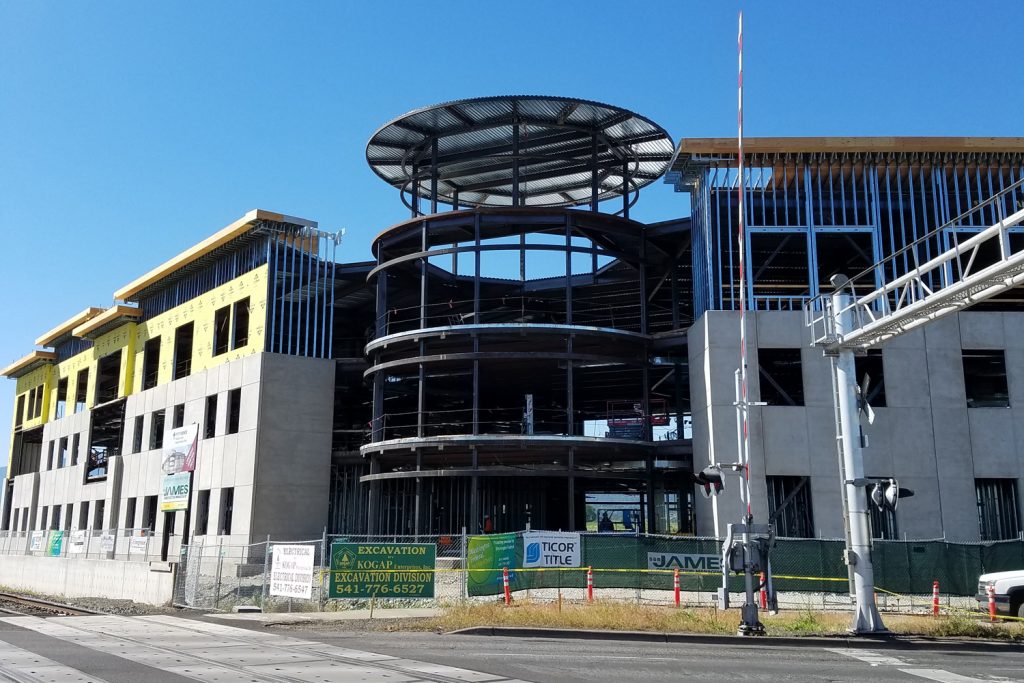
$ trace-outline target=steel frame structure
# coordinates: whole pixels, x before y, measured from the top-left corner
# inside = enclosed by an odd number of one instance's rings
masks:
[[[748,152],[745,172],[747,299],[751,310],[802,310],[806,302],[830,291],[828,280],[835,272],[860,273],[873,264],[883,264],[855,282],[859,294],[866,294],[962,242],[962,233],[973,233],[997,223],[995,203],[973,212],[968,209],[1006,190],[1005,202],[1011,205],[1024,199],[1018,180],[1024,178],[1024,153],[991,151],[938,152],[893,150],[832,152]],[[739,307],[734,274],[738,257],[735,240],[739,181],[735,154],[680,153],[666,179],[679,190],[692,193],[695,317],[707,310],[731,310]],[[864,251],[838,263],[845,256],[821,241],[829,235],[850,237],[843,244]],[[941,284],[940,270],[926,276],[929,288]],[[759,235],[767,242],[775,235],[774,247],[758,248]]]
[[[359,449],[368,465],[359,479],[369,488],[368,531],[436,532],[457,531],[436,526],[439,482],[462,481],[465,508],[457,517],[474,532],[488,510],[484,497],[505,508],[517,494],[497,481],[524,480],[518,487],[563,498],[565,507],[533,522],[579,529],[582,480],[609,481],[644,495],[649,530],[655,528],[654,490],[675,487],[681,496],[691,469],[688,442],[657,443],[652,436],[651,396],[661,387],[680,416],[683,400],[682,339],[657,341],[656,336],[684,328],[677,264],[683,224],[652,229],[627,217],[640,187],[660,177],[671,156],[671,141],[661,128],[631,112],[591,102],[561,98],[510,97],[448,103],[412,112],[382,127],[369,141],[367,156],[372,168],[400,191],[412,218],[383,231],[372,243],[376,262],[366,278],[376,292],[376,314],[365,376],[374,389],[370,440]],[[625,400],[633,404],[640,419],[635,428],[607,424],[608,404]],[[616,215],[598,212],[601,200],[622,197]],[[595,436],[585,426],[603,422],[607,433]],[[655,455],[672,464],[655,469]],[[451,211],[439,212],[440,202],[449,203]],[[652,363],[655,346],[664,356]],[[588,212],[564,207],[586,205]],[[420,199],[430,201],[425,214]]]

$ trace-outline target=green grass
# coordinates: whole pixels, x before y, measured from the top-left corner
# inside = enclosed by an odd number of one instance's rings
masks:
[[[576,603],[533,603],[519,599],[509,608],[498,602],[451,607],[438,617],[424,621],[416,627],[432,630],[449,631],[478,626],[563,628],[583,630],[640,631],[703,634],[735,634],[739,620],[739,610],[721,611],[709,608],[683,609],[614,602]],[[931,637],[974,638],[1024,642],[1024,623],[987,623],[980,617],[956,614],[942,617],[883,614],[884,623],[893,633]],[[776,615],[762,614],[761,618],[770,636],[831,636],[846,635],[851,619],[851,612],[828,612],[803,609],[780,612]]]

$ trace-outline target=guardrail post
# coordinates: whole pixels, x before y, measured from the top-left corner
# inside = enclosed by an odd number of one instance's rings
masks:
[[[674,570],[673,582],[674,604],[676,608],[680,608],[681,604],[680,577],[679,569]]]
[[[509,578],[509,571],[507,566],[503,568],[503,581],[504,603],[506,606],[510,606],[511,602],[511,596]]]

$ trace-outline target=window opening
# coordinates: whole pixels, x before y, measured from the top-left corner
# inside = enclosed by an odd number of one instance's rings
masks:
[[[165,413],[164,408],[153,412],[151,416],[150,433],[150,449],[158,449],[163,447]]]
[[[868,403],[874,408],[886,407],[886,399],[884,378],[883,353],[881,349],[869,349],[865,356],[855,356],[855,368],[856,380],[863,390],[865,375],[868,379],[866,398]]]
[[[215,312],[214,323],[213,356],[215,356],[225,353],[229,350],[230,326],[230,307],[226,306],[219,309]]]
[[[248,345],[249,327],[249,298],[247,297],[233,304],[234,322],[232,344],[232,350]]]
[[[92,529],[103,529],[104,527],[103,521],[105,510],[105,500],[99,498],[96,502],[93,514],[93,518]]]
[[[68,378],[65,377],[58,380],[57,395],[54,418],[57,419],[64,417],[66,412],[68,385]]]
[[[57,460],[58,464],[58,467],[62,468],[69,465],[68,448],[68,441],[67,437],[62,437],[59,439],[57,452],[58,456]]]
[[[70,503],[65,506],[65,515],[64,524],[63,528],[69,531],[72,529],[73,517],[72,513],[73,509],[73,504]]]
[[[176,429],[183,426],[184,420],[185,404],[179,404],[174,406],[172,424],[172,429]]]
[[[83,530],[87,528],[89,517],[90,505],[90,501],[83,501],[80,505],[78,529]]]
[[[1017,479],[975,479],[981,541],[991,541],[1015,539],[1019,537],[1021,529],[1017,496]]]
[[[801,349],[769,348],[760,348],[758,352],[758,358],[761,400],[773,405],[804,406],[804,396],[801,357]]]
[[[59,530],[61,521],[61,505],[53,505],[52,510],[50,521],[50,530]]]
[[[142,528],[148,529],[151,534],[155,529],[157,509],[157,495],[150,495],[145,497]]]
[[[80,438],[80,433],[75,433],[72,438],[71,455],[71,465],[76,466],[79,460]]]
[[[121,400],[95,409],[91,412],[90,437],[90,442],[86,467],[86,481],[98,481],[106,478],[108,461],[110,457],[120,455],[121,451],[124,429],[124,421],[125,401]]]
[[[142,389],[144,390],[152,388],[156,386],[158,382],[161,339],[158,335],[157,337],[147,340],[144,347],[143,374],[143,382]]]
[[[115,400],[119,394],[119,383],[121,359],[121,349],[100,359],[97,366],[96,391],[96,398],[95,403],[102,404]]]
[[[204,424],[204,438],[211,438],[215,436],[216,430],[217,400],[217,394],[206,397]]]
[[[178,327],[175,332],[174,363],[174,379],[179,379],[188,376],[191,372],[193,349],[193,343],[194,323],[190,322]]]
[[[124,527],[127,529],[131,529],[135,528],[135,520],[136,514],[137,498],[133,497],[127,500],[124,523]]]
[[[76,378],[75,407],[75,412],[78,413],[86,409],[89,370],[86,368],[78,372]]]
[[[227,434],[234,434],[238,432],[240,419],[240,409],[241,387],[228,391],[228,409]]]
[[[54,466],[54,443],[52,440],[48,442],[47,463],[46,470],[52,470]]]
[[[207,532],[209,515],[210,495],[210,490],[200,490],[198,493],[197,503],[196,522],[195,535],[205,535]]]
[[[18,395],[15,413],[15,429],[19,428],[23,424],[24,418],[25,399],[26,395],[24,394]]]
[[[776,534],[781,537],[815,538],[809,478],[801,476],[767,476],[766,480],[768,492],[769,516],[769,524],[776,524]]]
[[[1005,408],[1010,406],[1005,361],[1005,354],[1003,350],[971,350],[963,349],[962,354],[967,406],[971,408],[984,407],[1000,407]]]
[[[144,415],[139,415],[134,418],[132,453],[139,453],[142,449],[143,437]]]
[[[219,520],[219,532],[222,536],[231,534],[233,507],[233,488],[223,488],[221,494],[221,500]]]

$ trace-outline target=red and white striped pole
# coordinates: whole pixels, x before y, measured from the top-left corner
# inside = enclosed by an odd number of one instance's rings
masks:
[[[677,568],[674,572],[673,590],[674,592],[674,602],[676,608],[680,607],[681,603],[680,580],[680,576],[679,571]]]
[[[759,577],[760,579],[760,590],[759,592],[760,606],[762,610],[767,610],[767,597],[766,580],[766,576],[765,572],[761,572]]]
[[[988,603],[990,622],[997,622],[996,612],[995,591],[994,586],[990,585],[987,587]]]
[[[933,583],[933,593],[932,608],[933,616],[939,616],[940,610],[940,602],[939,598],[940,592],[939,585],[939,581],[935,580]]]
[[[504,600],[504,604],[509,607],[511,603],[511,596],[509,578],[509,572],[508,567],[503,567],[503,580]]]

